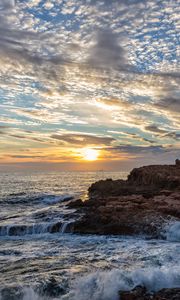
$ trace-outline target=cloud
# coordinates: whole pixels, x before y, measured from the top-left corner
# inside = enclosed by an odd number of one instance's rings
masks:
[[[177,1],[107,0],[72,0],[68,1],[56,0],[51,1],[34,0],[22,1],[0,0],[0,86],[1,112],[0,120],[2,124],[10,124],[14,129],[6,130],[6,137],[4,128],[0,128],[1,139],[3,139],[3,149],[12,143],[18,154],[26,143],[34,149],[41,147],[46,152],[42,143],[48,143],[52,147],[62,145],[61,150],[67,148],[72,144],[72,149],[83,146],[109,146],[128,143],[124,147],[131,144],[132,147],[146,147],[144,148],[129,148],[130,152],[137,151],[155,151],[156,148],[148,148],[149,144],[158,145],[172,143],[175,149],[179,137],[178,128],[180,128],[179,118],[178,49],[178,8]],[[122,132],[120,137],[114,132]],[[35,131],[30,134],[24,130]],[[105,136],[111,131],[111,137]]]
[[[123,132],[124,135],[128,136],[128,138],[129,138],[143,142],[150,143],[151,144],[155,143],[153,140],[149,139],[135,133]]]
[[[90,145],[110,145],[116,139],[109,137],[103,137],[91,135],[85,134],[64,134],[60,135],[58,134],[54,134],[50,137],[56,140],[58,140],[62,142],[67,143],[71,145],[83,146]]]
[[[149,126],[145,126],[145,130],[158,134],[162,134],[167,133],[167,131],[159,128],[158,127],[157,125],[147,125]]]
[[[104,6],[108,7],[112,5],[117,3],[119,5],[127,5],[127,6],[136,4],[140,3],[144,3],[148,1],[148,0],[121,0],[101,0],[103,1],[95,0],[85,0],[92,5],[96,5],[100,3],[103,8]]]
[[[155,104],[156,107],[169,112],[176,113],[180,113],[180,98],[167,97],[162,99],[161,99],[157,102]]]
[[[128,66],[125,50],[123,48],[120,44],[116,35],[112,30],[108,29],[102,29],[97,32],[97,33],[95,37],[95,41],[94,45],[90,48],[89,52],[90,52],[89,56],[87,60],[88,63],[91,67],[109,69],[114,69],[127,70]]]
[[[145,130],[146,130],[155,134],[156,135],[161,137],[162,138],[171,138],[177,140],[180,138],[180,133],[172,132],[169,131],[164,129],[159,128],[157,125],[153,124],[151,125],[145,126]]]
[[[5,125],[0,125],[0,129],[6,129],[10,127]]]
[[[7,9],[13,9],[11,8],[15,7],[15,0],[0,0],[0,9],[6,10]]]
[[[110,147],[105,148],[104,150],[112,152],[116,152],[119,153],[119,152],[131,154],[137,154],[135,155],[142,154],[150,154],[148,153],[158,154],[163,153],[168,151],[168,148],[166,148],[160,145],[148,146],[144,146],[126,145],[119,145],[121,146]]]
[[[96,99],[97,102],[101,104],[101,103],[106,105],[109,106],[122,107],[120,108],[127,109],[132,108],[133,104],[132,106],[132,103],[131,103],[126,100],[115,98],[102,98],[100,99]]]
[[[8,155],[8,157],[13,158],[18,158],[22,159],[20,158],[25,159],[23,158],[28,159],[32,159],[30,158],[34,159],[43,158],[43,155]]]
[[[13,1],[0,0],[0,58],[1,68],[0,73],[3,79],[8,75],[11,77],[7,79],[15,77],[17,82],[25,78],[29,80],[50,81],[50,79],[56,81],[60,71],[62,75],[64,69],[60,68],[67,63],[66,55],[64,55],[55,50],[57,47],[57,42],[52,38],[48,32],[41,32],[34,29],[36,23],[35,18],[31,20],[32,22],[31,26],[27,27],[23,27],[19,19],[18,14],[21,14],[24,20],[28,19],[25,12],[20,12],[20,4],[18,3],[15,10],[15,2]]]

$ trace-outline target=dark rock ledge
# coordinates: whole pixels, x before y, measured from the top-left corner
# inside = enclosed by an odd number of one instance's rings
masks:
[[[180,288],[164,289],[161,290],[153,294],[148,292],[145,287],[138,286],[131,291],[125,292],[121,292],[119,293],[120,297],[120,300],[179,300],[180,298]]]
[[[180,164],[178,159],[174,165],[156,165],[146,166],[134,169],[130,173],[127,180],[114,180],[110,179],[98,181],[90,186],[89,191],[89,200],[83,202],[79,200],[70,203],[69,207],[78,209],[79,212],[83,212],[83,217],[74,224],[74,233],[95,234],[121,234],[125,235],[144,234],[155,238],[159,236],[162,231],[162,229],[166,223],[174,220],[180,220]]]

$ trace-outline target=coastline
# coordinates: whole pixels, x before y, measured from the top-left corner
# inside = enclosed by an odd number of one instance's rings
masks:
[[[164,228],[180,220],[180,167],[178,159],[174,165],[157,165],[149,166],[133,169],[130,173],[127,180],[113,180],[111,179],[101,180],[91,185],[89,189],[89,196],[88,200],[84,202],[79,199],[70,203],[68,207],[76,209],[83,214],[82,218],[74,223],[74,233],[87,234],[104,234],[127,235],[136,235],[143,234],[153,238],[165,238],[164,233]]]

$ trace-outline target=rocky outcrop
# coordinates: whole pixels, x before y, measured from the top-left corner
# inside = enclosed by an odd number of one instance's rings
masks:
[[[179,167],[180,169],[180,160],[178,159],[176,159],[175,163],[177,167]]]
[[[117,180],[113,181],[112,179],[102,180],[95,183],[91,185],[89,189],[90,197],[104,195],[114,195],[118,196],[123,195],[142,194],[151,196],[159,193],[162,189],[171,190],[180,190],[180,175],[179,160],[176,160],[176,165],[154,165],[137,168],[133,169],[128,176],[127,180]]]
[[[153,294],[148,292],[146,288],[144,287],[138,286],[131,291],[124,292],[120,292],[120,300],[179,300],[180,298],[180,288],[164,289],[160,290],[160,291]]]
[[[177,189],[180,187],[180,169],[177,164],[173,165],[155,165],[138,168],[134,169],[130,174],[127,181],[130,185],[136,185],[142,187],[142,189],[149,188],[147,189],[151,188],[153,191],[157,191],[161,189],[168,189],[172,190]]]
[[[79,221],[74,224],[74,231],[77,233],[115,234],[121,234],[130,235],[143,233],[153,237],[157,237],[161,234],[162,228],[169,220],[180,220],[180,169],[177,163],[174,165],[156,165],[139,168],[132,170],[127,180],[111,180],[113,179],[102,180],[93,184],[89,189],[89,200],[85,202],[79,201],[74,203],[75,208],[79,207],[80,210],[84,212],[84,216]],[[73,202],[70,206],[73,207]]]

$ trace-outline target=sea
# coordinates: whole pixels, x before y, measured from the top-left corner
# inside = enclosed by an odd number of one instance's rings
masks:
[[[73,199],[80,198],[87,202],[88,196],[88,187],[95,181],[108,178],[117,179],[126,179],[127,173],[121,172],[90,172],[39,172],[31,173],[27,172],[7,173],[0,173],[0,300],[45,300],[49,299],[74,300],[119,300],[119,290],[130,290],[138,285],[143,285],[151,292],[157,291],[164,288],[180,287],[180,222],[170,222],[163,230],[163,239],[151,239],[145,236],[89,235],[74,234],[72,230],[68,230],[69,225],[82,216],[73,209],[69,209],[67,205]]]

